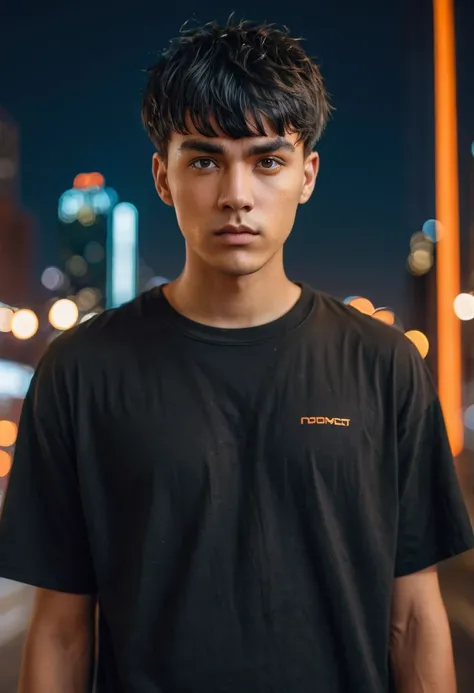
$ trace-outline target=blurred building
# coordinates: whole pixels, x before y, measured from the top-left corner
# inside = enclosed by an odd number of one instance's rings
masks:
[[[21,208],[19,198],[19,133],[16,125],[4,110],[0,109],[0,302],[21,306],[28,302],[30,290],[31,265],[32,253],[32,220]]]
[[[58,260],[57,267],[48,268],[43,274],[42,281],[46,288],[53,292],[55,296],[74,297],[81,314],[103,309],[106,305],[107,281],[107,234],[111,213],[117,201],[117,195],[114,190],[105,187],[104,177],[97,173],[86,173],[76,176],[73,187],[61,196],[58,206]]]
[[[32,275],[33,243],[33,220],[21,207],[19,190],[20,154],[18,127],[4,110],[0,108],[0,303],[20,308],[30,306],[33,302],[31,279]],[[0,359],[5,359],[25,364],[35,364],[43,348],[40,334],[33,340],[21,341],[0,329]]]

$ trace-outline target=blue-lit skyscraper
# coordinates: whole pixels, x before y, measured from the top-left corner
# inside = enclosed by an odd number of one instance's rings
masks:
[[[61,196],[58,207],[59,254],[55,285],[48,287],[57,295],[74,297],[81,313],[87,313],[107,307],[107,235],[112,212],[118,200],[116,192],[112,189],[105,186],[104,178],[98,173],[85,173],[76,176],[73,187]]]

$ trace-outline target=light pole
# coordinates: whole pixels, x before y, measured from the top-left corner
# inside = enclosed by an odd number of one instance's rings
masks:
[[[453,0],[433,0],[434,32],[435,122],[435,161],[437,218],[441,225],[440,237],[437,246],[436,272],[437,280],[438,383],[439,394],[452,451],[456,457],[463,449],[461,348],[461,326],[453,308],[454,299],[460,292],[460,255],[458,169],[457,116],[455,42],[454,14]]]

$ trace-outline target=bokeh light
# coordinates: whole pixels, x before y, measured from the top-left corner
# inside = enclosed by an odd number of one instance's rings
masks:
[[[395,323],[395,315],[393,311],[388,308],[382,308],[378,308],[373,312],[372,317],[388,325],[393,326]]]
[[[6,306],[0,306],[0,332],[7,333],[11,331],[12,320],[14,313],[12,309]]]
[[[467,407],[464,413],[464,423],[465,427],[472,431],[474,431],[474,405],[469,405],[471,406]]]
[[[468,321],[474,319],[474,296],[469,293],[461,293],[455,298],[453,303],[454,311],[456,315],[460,320],[464,321]]]
[[[80,208],[77,214],[77,219],[81,225],[86,226],[91,226],[95,223],[96,219],[96,213],[92,206],[85,205]]]
[[[422,231],[418,231],[413,234],[410,240],[410,249],[415,250],[418,248],[423,248],[427,250],[432,250],[432,242],[430,238],[425,235]]]
[[[427,273],[432,268],[434,260],[433,243],[431,237],[423,232],[418,231],[411,236],[410,243],[410,251],[407,262],[409,271],[416,276],[420,276]]]
[[[56,267],[47,267],[43,272],[41,278],[41,282],[45,288],[51,291],[55,291],[59,289],[63,285],[64,281],[64,275],[62,271]]]
[[[32,310],[28,309],[21,309],[14,313],[11,323],[11,331],[16,338],[23,340],[29,339],[35,335],[38,329],[38,318]]]
[[[13,446],[15,442],[17,437],[17,426],[14,422],[7,420],[0,420],[0,447],[8,447]]]
[[[346,303],[360,312],[370,316],[374,314],[375,308],[371,301],[367,298],[355,296],[345,300]]]
[[[75,298],[75,302],[77,306],[80,311],[91,311],[99,302],[101,298],[101,293],[98,289],[90,287],[82,289],[76,294]]]
[[[11,454],[4,450],[0,450],[0,478],[6,477],[9,473],[11,469],[12,463],[12,458]]]
[[[405,332],[405,336],[413,343],[421,354],[422,358],[426,358],[429,351],[429,341],[425,334],[420,331],[416,330],[410,330]]]
[[[434,219],[429,219],[423,224],[422,231],[425,236],[433,243],[439,241],[442,235],[442,227],[441,223]]]
[[[413,274],[419,275],[426,274],[430,270],[433,265],[433,256],[432,252],[424,248],[416,248],[410,255],[408,261],[409,267]]]
[[[77,189],[84,189],[96,187],[102,188],[105,184],[105,180],[102,174],[95,172],[89,173],[81,173],[77,175],[74,179],[73,183],[73,187]]]
[[[49,312],[49,323],[56,329],[62,331],[70,329],[76,324],[79,313],[77,305],[72,301],[68,299],[60,299],[53,304]]]
[[[58,205],[58,218],[65,223],[71,223],[75,221],[79,212],[84,204],[84,194],[77,190],[69,190],[61,195]]]
[[[87,263],[83,257],[79,255],[74,255],[70,257],[66,264],[68,272],[73,275],[79,277],[84,276],[87,272],[88,268]]]
[[[33,368],[20,363],[0,358],[0,399],[7,398],[21,399],[25,397],[34,372]]]

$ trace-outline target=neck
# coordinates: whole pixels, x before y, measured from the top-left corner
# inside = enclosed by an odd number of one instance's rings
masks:
[[[242,328],[263,325],[278,319],[292,308],[301,294],[301,289],[286,277],[282,262],[276,268],[271,261],[264,268],[252,274],[244,276],[230,276],[214,271],[208,267],[192,268],[187,264],[179,278],[163,288],[166,298],[177,311],[189,319],[206,325],[223,328]]]

